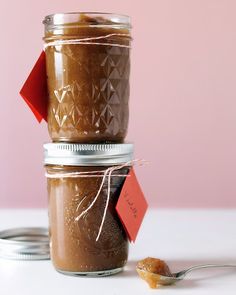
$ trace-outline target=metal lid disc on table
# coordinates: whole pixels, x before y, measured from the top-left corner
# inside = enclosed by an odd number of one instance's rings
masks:
[[[14,228],[6,230],[0,231],[0,257],[2,258],[20,260],[41,260],[50,259],[50,253],[49,240],[48,229],[40,227],[26,227],[24,228]]]

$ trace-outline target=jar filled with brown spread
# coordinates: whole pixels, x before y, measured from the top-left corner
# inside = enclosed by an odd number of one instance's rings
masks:
[[[45,166],[48,185],[49,207],[49,223],[51,259],[56,270],[65,274],[78,275],[104,276],[113,274],[121,271],[126,263],[128,254],[128,241],[126,233],[117,214],[115,209],[123,184],[131,166],[133,154],[133,144],[80,144],[52,143],[44,145],[45,151]]]
[[[127,133],[129,114],[129,86],[130,64],[130,20],[127,16],[104,13],[68,13],[50,15],[44,18],[45,32],[45,42],[46,64],[49,97],[48,112],[48,128],[51,139],[55,142],[122,143]]]

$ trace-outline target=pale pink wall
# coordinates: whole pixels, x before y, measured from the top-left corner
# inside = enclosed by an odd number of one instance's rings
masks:
[[[0,110],[1,130],[0,159],[1,163],[0,207],[12,206],[17,207],[46,206],[47,200],[43,166],[42,145],[48,138],[45,124],[39,125],[28,108],[20,98],[18,92],[42,48],[43,27],[41,21],[46,14],[69,11],[108,11],[127,14],[132,16],[134,42],[132,54],[131,114],[128,139],[136,142],[136,155],[150,161],[150,165],[136,170],[150,204],[155,206],[186,207],[236,207],[236,16],[236,1],[220,0],[157,0],[135,1],[121,0],[117,1],[103,0],[37,1],[23,0],[7,1],[1,0],[0,5],[1,18],[0,79],[1,106]]]

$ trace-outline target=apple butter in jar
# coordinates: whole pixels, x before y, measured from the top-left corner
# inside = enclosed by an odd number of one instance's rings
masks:
[[[50,247],[51,259],[56,270],[64,274],[90,276],[107,276],[121,271],[126,263],[128,255],[128,242],[127,235],[119,218],[115,208],[125,180],[132,165],[133,151],[133,144],[92,144],[50,143],[44,145],[45,153],[45,164],[48,187],[49,209],[49,221]]]
[[[55,142],[98,143],[122,143],[127,133],[129,114],[129,101],[130,49],[131,39],[130,32],[131,28],[129,16],[104,13],[67,13],[46,16],[43,22],[45,26],[45,34],[44,39],[45,45],[47,78],[49,99],[48,108],[48,128],[51,139]]]

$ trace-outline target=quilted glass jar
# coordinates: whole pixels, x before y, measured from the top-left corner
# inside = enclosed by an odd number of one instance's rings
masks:
[[[49,211],[50,252],[52,262],[56,270],[64,274],[90,276],[107,276],[121,271],[126,263],[128,256],[128,241],[126,233],[115,209],[123,184],[131,166],[133,155],[133,144],[83,144],[51,143],[44,145],[45,153],[45,164],[48,187]]]
[[[130,47],[131,40],[130,33],[130,19],[126,16],[102,13],[69,13],[50,15],[44,18],[45,30],[45,47],[49,98],[48,111],[48,129],[53,142],[113,143],[123,142],[127,132],[129,115],[129,103]]]

